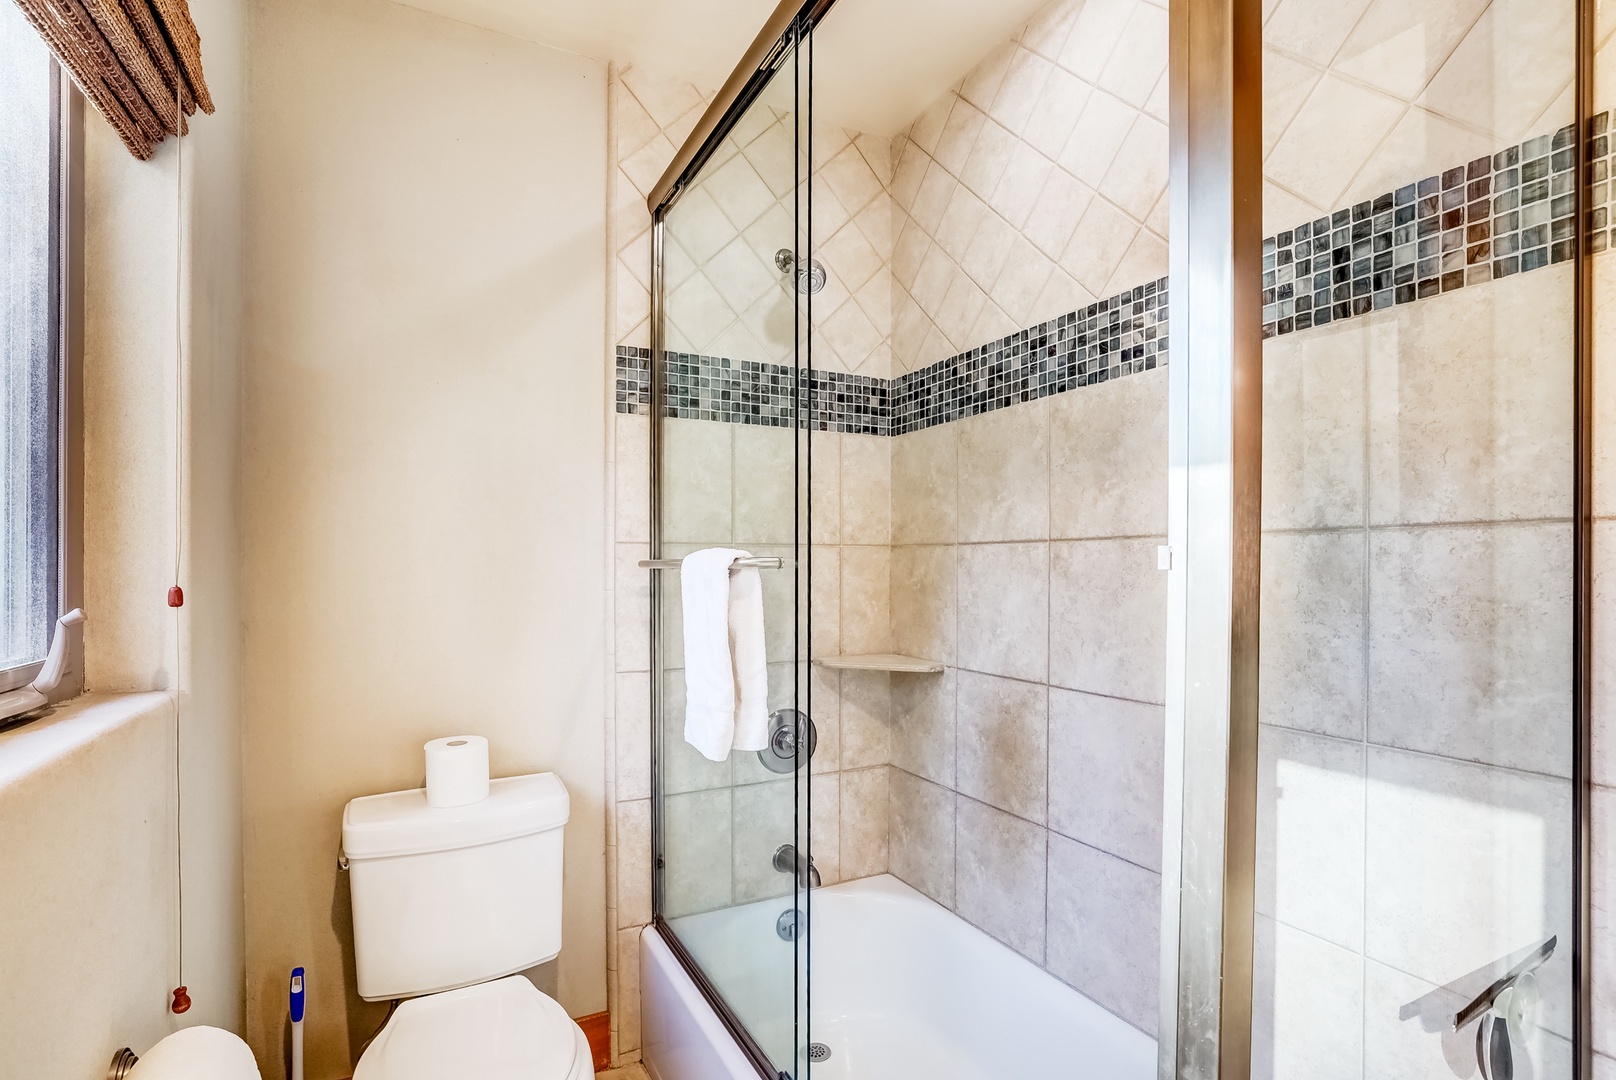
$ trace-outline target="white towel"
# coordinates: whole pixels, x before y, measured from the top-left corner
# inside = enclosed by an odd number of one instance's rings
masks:
[[[767,674],[761,575],[755,567],[730,569],[734,560],[751,557],[747,551],[713,548],[695,552],[681,560],[686,698],[685,740],[711,761],[725,761],[731,750],[761,750],[767,746]]]

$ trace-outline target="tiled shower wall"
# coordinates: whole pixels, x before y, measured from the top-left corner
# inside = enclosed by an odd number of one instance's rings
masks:
[[[1166,371],[1157,370],[898,437],[893,447],[894,531],[892,601],[895,646],[948,664],[943,675],[893,675],[892,872],[1136,1025],[1153,1033],[1156,1021],[1166,584],[1154,561],[1166,527]]]
[[[892,142],[893,175],[892,346],[896,376],[1167,274],[1166,6],[1146,0],[1055,0],[1013,40],[997,49]]]

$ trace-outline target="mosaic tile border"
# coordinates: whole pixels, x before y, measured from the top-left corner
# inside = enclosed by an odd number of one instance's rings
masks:
[[[666,417],[789,428],[798,395],[805,395],[809,413],[807,427],[817,430],[874,435],[889,435],[889,385],[886,379],[818,370],[804,372],[789,366],[688,353],[667,353],[664,374],[667,390]],[[649,415],[650,409],[650,349],[618,346],[616,366],[616,412]]]
[[[1304,223],[1264,240],[1264,338],[1283,335],[1573,259],[1575,246],[1575,124],[1561,128]],[[1590,120],[1589,138],[1594,148],[1607,143],[1608,111]],[[1589,201],[1604,204],[1608,190]],[[1596,236],[1590,234],[1590,250],[1599,250]]]
[[[1166,365],[1168,350],[1168,279],[1162,278],[891,380],[891,434],[902,434]]]
[[[1265,340],[1572,260],[1576,244],[1574,124],[1566,126],[1270,236],[1263,241],[1263,332]],[[805,391],[812,410],[806,425],[817,430],[896,436],[1162,366],[1168,361],[1168,279],[1161,278],[890,380],[815,370],[799,388],[796,368],[683,353],[668,354],[669,417],[789,427],[794,395]],[[1587,242],[1590,253],[1616,249],[1616,140],[1611,140],[1611,110],[1590,119]],[[650,350],[617,348],[616,408],[619,413],[649,414]]]
[[[876,435],[899,435],[1164,365],[1167,357],[1168,282],[1163,278],[890,380],[817,370],[807,373],[806,399],[811,411],[807,426],[815,430]],[[788,366],[685,353],[666,354],[667,417],[782,427],[790,426],[798,372]],[[619,413],[650,414],[650,349],[619,346],[617,350],[616,408]]]

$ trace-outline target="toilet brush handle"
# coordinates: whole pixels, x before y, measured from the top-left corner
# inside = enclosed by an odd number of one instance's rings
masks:
[[[303,1063],[303,1023],[305,1015],[306,992],[305,987],[305,972],[303,967],[296,967],[291,974],[289,996],[289,1008],[291,1024],[291,1055],[289,1080],[304,1080]]]

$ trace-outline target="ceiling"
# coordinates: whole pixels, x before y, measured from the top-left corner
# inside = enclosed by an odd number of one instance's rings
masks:
[[[815,115],[851,129],[878,135],[896,134],[999,43],[1010,38],[1045,0],[840,0],[820,25],[815,37]],[[723,83],[776,4],[774,0],[401,0],[406,5],[576,53],[639,66],[713,90]]]

